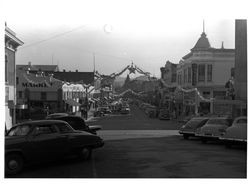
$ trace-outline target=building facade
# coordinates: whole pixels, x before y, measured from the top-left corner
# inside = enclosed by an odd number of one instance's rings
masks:
[[[6,129],[8,129],[12,127],[12,125],[16,123],[16,94],[16,52],[18,47],[24,44],[23,43],[22,41],[16,37],[16,33],[14,32],[9,28],[5,24],[5,123]]]
[[[161,91],[161,101],[162,107],[167,104],[170,111],[175,111],[178,117],[200,113],[207,114],[209,113],[214,114],[232,114],[231,109],[228,109],[228,101],[220,101],[228,99],[227,92],[225,85],[234,75],[235,61],[235,49],[225,49],[223,42],[221,48],[212,48],[205,32],[202,32],[200,37],[192,49],[176,64],[167,61],[164,67],[161,68],[161,78],[163,85]]]
[[[227,82],[233,75],[235,60],[235,49],[225,49],[222,42],[221,48],[215,48],[211,47],[208,39],[204,31],[195,45],[191,50],[191,52],[184,56],[179,63],[177,67],[177,84],[183,88],[190,89],[197,88],[198,91],[187,93],[183,92],[183,103],[184,111],[187,115],[191,112],[192,113],[220,113],[231,112],[229,111],[225,111],[225,106],[217,105],[216,102],[211,100],[216,100],[227,99],[225,85]]]

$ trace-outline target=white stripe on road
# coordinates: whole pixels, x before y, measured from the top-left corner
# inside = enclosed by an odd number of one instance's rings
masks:
[[[141,138],[147,138],[162,137],[166,137],[170,136],[179,135],[179,130],[102,130],[104,131],[99,131],[98,134],[101,137],[105,140],[113,140],[122,139]]]

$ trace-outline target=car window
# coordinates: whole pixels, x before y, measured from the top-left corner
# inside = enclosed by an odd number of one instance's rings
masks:
[[[212,119],[208,120],[207,124],[213,125],[211,124],[221,125],[225,125],[229,126],[230,124],[230,119]]]
[[[70,126],[74,128],[76,130],[82,129],[86,129],[86,125],[84,120],[80,118],[73,118],[69,117],[67,118],[63,118],[63,120],[70,124]]]
[[[247,119],[238,119],[236,123],[239,124],[246,124],[247,123]]]
[[[9,131],[7,135],[10,136],[24,136],[28,134],[30,130],[30,125],[20,125],[22,126],[18,126],[13,128]]]
[[[71,126],[66,123],[59,123],[57,124],[56,125],[56,126],[61,133],[69,133],[74,132],[73,128],[71,127],[69,127]]]
[[[55,128],[54,129],[53,125],[36,125],[33,130],[33,132],[36,136],[37,135],[52,134],[57,132]]]
[[[188,128],[195,128],[199,126],[201,124],[202,120],[198,119],[192,119],[186,123],[185,127]]]

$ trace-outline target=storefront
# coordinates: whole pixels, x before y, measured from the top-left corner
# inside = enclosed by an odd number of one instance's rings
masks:
[[[45,117],[48,113],[52,113],[59,112],[63,111],[62,98],[62,82],[53,78],[52,76],[47,76],[35,74],[32,74],[26,71],[21,70],[17,70],[17,111],[16,109],[17,117],[17,121],[21,121],[25,119],[40,119]]]

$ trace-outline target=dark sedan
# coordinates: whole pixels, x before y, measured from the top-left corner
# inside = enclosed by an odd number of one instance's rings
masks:
[[[195,131],[196,133],[198,129],[199,129],[204,125],[205,125],[209,118],[207,117],[197,117],[193,118],[186,123],[186,124],[181,127],[179,133],[183,135],[184,139],[188,139],[191,136],[195,136]]]
[[[76,130],[79,130],[88,132],[96,135],[97,133],[95,132],[101,129],[101,126],[98,125],[94,125],[90,126],[86,124],[84,119],[78,116],[68,115],[52,115],[54,114],[47,116],[46,120],[47,119],[62,120],[68,123],[72,127]]]
[[[92,153],[92,149],[104,146],[103,140],[99,137],[95,135],[82,131],[78,131],[73,129],[69,124],[63,121],[55,120],[41,120],[39,121],[31,121],[24,123],[16,125],[9,130],[5,137],[5,168],[6,174],[15,174],[21,171],[24,165],[28,163],[45,161],[54,160],[71,155],[77,155],[83,159],[90,159]]]

